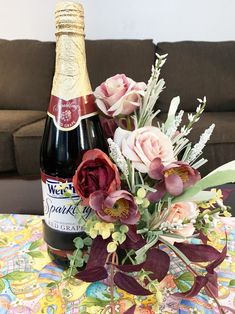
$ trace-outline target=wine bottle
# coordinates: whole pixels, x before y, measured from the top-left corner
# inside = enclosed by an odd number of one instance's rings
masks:
[[[73,239],[78,236],[83,236],[84,233],[75,216],[75,204],[79,198],[73,187],[72,178],[76,169],[80,163],[84,152],[90,149],[98,148],[106,152],[106,146],[98,116],[94,97],[92,92],[87,70],[85,50],[84,27],[84,14],[82,5],[74,2],[62,2],[57,4],[55,12],[56,26],[56,62],[51,95],[41,148],[40,161],[43,196],[44,213],[43,228],[44,239],[48,246],[49,252],[58,257],[65,258],[68,252],[74,249]],[[72,191],[71,199],[63,188],[64,182],[67,182],[67,188]],[[83,216],[86,220],[90,212],[90,207],[84,208]]]

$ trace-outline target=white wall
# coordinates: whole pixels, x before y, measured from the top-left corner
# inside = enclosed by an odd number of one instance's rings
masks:
[[[81,0],[85,8],[86,26],[86,34],[88,39],[123,38],[152,38],[156,41],[201,40],[217,41],[230,40],[235,40],[235,0]],[[26,38],[44,40],[54,40],[54,7],[57,0],[0,0],[0,38],[12,39],[21,38]]]

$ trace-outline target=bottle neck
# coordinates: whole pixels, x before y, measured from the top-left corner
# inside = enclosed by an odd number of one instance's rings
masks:
[[[56,46],[56,61],[54,78],[53,80],[52,95],[65,100],[68,100],[89,95],[92,94],[92,91],[88,75],[86,63],[85,43],[84,36],[74,33],[61,33],[57,35]]]

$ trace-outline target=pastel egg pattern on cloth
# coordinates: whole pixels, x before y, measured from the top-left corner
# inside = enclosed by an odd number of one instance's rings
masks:
[[[40,216],[30,215],[16,215],[0,215],[0,314],[18,314],[22,313],[27,314],[75,314],[80,312],[82,302],[86,301],[90,297],[107,302],[109,301],[109,288],[104,282],[87,283],[76,280],[67,283],[63,283],[58,287],[49,289],[47,285],[52,282],[61,280],[63,273],[63,269],[51,261],[48,255],[46,245],[42,239],[42,224]],[[220,285],[219,292],[220,302],[225,305],[235,309],[235,288],[228,287],[231,280],[235,278],[235,219],[229,218],[229,220],[223,220],[228,236],[228,251],[229,255],[217,271]],[[210,314],[215,314],[219,312],[208,303],[208,296],[201,294],[191,299],[177,301],[169,296],[166,300],[161,308],[160,313],[165,314],[173,313],[186,314],[192,313],[192,309],[198,309],[199,313]],[[134,304],[137,304],[135,314],[154,314],[151,305],[155,300],[153,296],[143,297],[140,303],[135,296],[129,294],[122,290],[115,288],[115,298],[117,299],[116,314],[122,314]],[[213,244],[217,249],[221,250],[225,243],[224,228],[221,224],[217,231],[217,238],[213,240]],[[178,276],[180,271],[179,265],[176,258],[172,256],[172,260],[171,271],[173,276]],[[61,296],[65,287],[69,292],[66,297]]]

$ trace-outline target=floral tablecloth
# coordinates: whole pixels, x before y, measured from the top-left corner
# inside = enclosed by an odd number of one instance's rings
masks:
[[[60,288],[47,288],[48,283],[58,280],[62,277],[63,270],[51,261],[47,253],[46,245],[42,239],[42,217],[30,215],[1,215],[0,217],[0,314],[7,313],[21,313],[25,314],[34,313],[60,314],[64,313],[73,314],[82,312],[81,307],[81,302],[90,297],[98,298],[104,301],[108,292],[108,287],[103,283],[99,282],[90,284],[85,282],[75,281],[66,286],[67,295],[65,297]],[[223,248],[225,241],[224,229],[226,229],[228,236],[228,249],[229,255],[217,271],[220,285],[219,291],[220,303],[235,309],[235,286],[233,285],[235,278],[235,218],[224,218],[220,226],[217,231],[217,236],[213,242],[215,247],[220,250]],[[205,313],[209,314],[218,312],[205,295],[199,294],[198,296],[189,300],[181,300],[171,297],[166,297],[163,305],[160,310],[160,313]],[[135,297],[117,289],[115,293],[120,295],[120,299],[117,303],[117,313],[122,313],[131,306],[136,303]],[[137,305],[135,313],[139,313],[149,314],[154,313],[151,309],[151,298],[150,296]],[[178,276],[182,270],[176,257],[172,256],[171,265],[171,271],[174,276]],[[98,314],[97,307],[94,306],[89,309],[90,313],[94,313]]]

